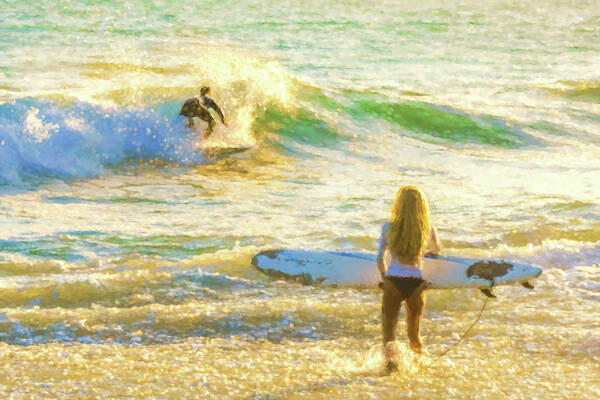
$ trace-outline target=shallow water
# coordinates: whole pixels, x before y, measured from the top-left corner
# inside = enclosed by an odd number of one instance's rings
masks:
[[[3,2],[0,26],[0,282],[0,398],[219,398],[270,399],[425,398],[594,399],[600,397],[600,324],[596,321],[600,306],[600,143],[599,6],[592,1],[515,3],[459,1],[362,4],[350,2],[257,2],[194,4],[181,2]],[[408,351],[403,320],[398,327],[398,373],[385,376],[380,351],[380,292],[367,289],[312,287],[268,279],[249,264],[256,251],[276,247],[373,252],[398,186],[416,184],[427,194],[446,254],[498,258],[540,266],[544,271],[532,292],[517,286],[495,288],[498,299],[489,301],[478,323],[461,344],[438,361],[437,356],[458,341],[480,312],[484,299],[477,290],[431,291],[421,330],[427,353],[417,358]],[[231,124],[203,144],[177,114],[183,101],[208,84]],[[252,146],[248,152],[221,157],[206,148]]]

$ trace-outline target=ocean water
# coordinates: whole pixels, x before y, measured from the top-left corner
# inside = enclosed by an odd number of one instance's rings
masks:
[[[88,398],[341,399],[453,398],[524,399],[597,399],[600,395],[600,54],[600,6],[597,1],[424,0],[399,2],[311,1],[24,1],[0,0],[0,397],[8,399]],[[438,361],[436,356],[455,343],[480,313],[484,296],[476,290],[430,291],[421,330],[427,354],[416,358],[408,349],[402,312],[398,330],[398,374],[383,374],[379,290],[303,286],[266,277],[250,266],[251,257],[260,250],[279,247],[374,252],[382,223],[387,219],[398,187],[417,184],[427,194],[445,254],[484,258],[493,257],[540,266],[544,271],[531,292],[519,286],[502,286],[464,342]],[[208,84],[230,123],[205,141],[177,115],[182,102]],[[218,154],[221,147],[252,147],[242,154]]]

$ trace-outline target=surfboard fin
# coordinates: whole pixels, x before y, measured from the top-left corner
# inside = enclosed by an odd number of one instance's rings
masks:
[[[480,288],[480,290],[486,297],[491,298],[496,298],[496,296],[492,293],[490,288]]]
[[[532,285],[527,281],[523,281],[522,283],[521,281],[521,285],[528,289],[534,289],[534,286]]]

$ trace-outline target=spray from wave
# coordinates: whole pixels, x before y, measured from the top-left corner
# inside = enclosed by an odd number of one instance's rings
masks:
[[[138,110],[102,107],[78,101],[65,109],[50,101],[27,98],[0,105],[0,181],[7,184],[18,183],[33,177],[88,177],[102,174],[108,166],[130,161],[144,160],[151,161],[158,158],[164,161],[186,165],[204,162],[203,156],[193,150],[193,137],[184,134],[180,128],[181,122],[179,118],[172,118],[163,111],[174,107],[168,104],[159,109]]]
[[[163,60],[145,60],[134,54],[111,55],[101,62],[84,58],[61,63],[69,73],[49,80],[42,76],[30,76],[28,82],[35,81],[39,86],[18,88],[8,96],[8,101],[0,105],[0,183],[14,185],[37,181],[46,177],[59,178],[86,178],[100,175],[113,166],[129,162],[158,162],[185,165],[201,164],[207,161],[198,149],[198,132],[186,131],[183,118],[178,116],[179,108],[185,99],[197,94],[200,86],[211,86],[218,104],[225,110],[230,127],[226,133],[216,131],[211,140],[216,146],[246,146],[255,144],[253,125],[256,113],[274,103],[283,109],[290,100],[293,83],[277,61],[251,55],[238,49],[216,48],[203,46],[202,55],[214,62],[206,63],[182,54],[171,55]]]

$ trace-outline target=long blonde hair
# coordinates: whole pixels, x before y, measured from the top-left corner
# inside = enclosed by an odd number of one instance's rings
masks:
[[[427,244],[431,230],[429,215],[429,207],[426,199],[421,190],[413,186],[404,186],[398,191],[392,211],[392,216],[387,233],[389,241],[389,249],[398,261],[412,265],[417,264]]]

